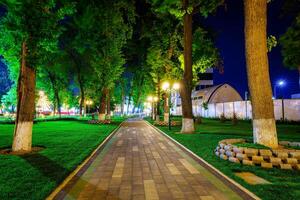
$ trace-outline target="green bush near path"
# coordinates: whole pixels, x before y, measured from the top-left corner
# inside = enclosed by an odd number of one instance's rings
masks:
[[[220,140],[232,138],[244,138],[252,141],[252,125],[247,121],[241,121],[236,125],[232,125],[232,122],[229,121],[222,123],[218,120],[207,119],[203,119],[202,124],[196,125],[196,134],[179,134],[181,126],[173,127],[169,132],[168,127],[160,126],[157,127],[198,155],[218,169],[263,199],[270,200],[283,199],[285,200],[300,199],[300,171],[291,170],[269,169],[263,169],[259,167],[244,166],[239,164],[232,163],[221,159],[214,155],[213,151]],[[278,124],[277,129],[279,140],[300,141],[300,125]],[[251,172],[273,183],[269,185],[250,185],[240,178],[234,175],[235,172],[245,172],[243,171]],[[148,121],[152,122],[151,120],[147,119]]]
[[[63,181],[65,177],[77,167],[123,120],[122,118],[115,118],[114,123],[107,125],[92,125],[80,120],[72,121],[62,121],[40,122],[36,123],[33,128],[33,146],[43,146],[45,149],[35,154],[31,154],[24,156],[4,155],[0,155],[0,184],[0,200],[11,199],[32,199],[30,200],[44,199],[59,184]],[[0,124],[0,148],[11,147],[14,124]]]

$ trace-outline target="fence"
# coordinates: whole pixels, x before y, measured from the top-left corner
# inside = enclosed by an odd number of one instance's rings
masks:
[[[252,107],[250,101],[235,101],[237,102],[216,103],[208,104],[208,108],[206,109],[203,108],[202,103],[198,102],[193,102],[193,112],[194,116],[200,116],[210,118],[219,118],[223,113],[226,118],[232,118],[235,112],[237,119],[252,119]],[[277,99],[273,100],[274,104],[274,108],[275,116],[276,120],[282,120],[282,119],[290,121],[300,121],[300,99]],[[181,115],[181,106],[177,106],[173,111],[172,114],[177,115]]]

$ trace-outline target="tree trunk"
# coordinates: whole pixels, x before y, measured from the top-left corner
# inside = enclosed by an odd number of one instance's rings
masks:
[[[55,97],[57,105],[57,109],[60,119],[61,117],[61,105],[59,96],[59,92],[57,88],[55,88]]]
[[[79,70],[78,73],[78,78],[77,76],[80,90],[80,106],[79,108],[80,116],[84,115],[83,114],[84,111],[85,113],[85,108],[83,111],[83,109],[85,105],[85,96],[84,89],[82,81]]]
[[[246,59],[248,80],[248,84],[251,96],[253,119],[253,133],[254,143],[258,143],[270,147],[274,148],[278,147],[278,143],[274,115],[274,110],[269,72],[269,67],[267,53],[267,36],[266,32],[267,22],[267,0],[244,0],[245,22],[245,37]]]
[[[35,84],[36,74],[35,69],[28,66],[26,62],[27,50],[26,42],[23,42],[22,46],[22,50],[21,67],[19,75],[17,91],[18,96],[17,109],[13,141],[12,147],[12,151],[15,152],[19,151],[23,152],[27,152],[31,151],[32,143],[32,132],[33,122],[35,103]]]
[[[121,95],[122,95],[121,99],[122,97],[121,102],[122,100],[121,105],[121,114],[124,115],[124,111],[125,101],[125,89],[123,83],[121,87],[122,87]]]
[[[101,121],[105,120],[106,116],[106,107],[107,99],[108,89],[106,88],[104,88],[102,92],[102,95],[100,100],[100,104],[99,113],[98,120]]]
[[[160,96],[161,94],[160,83],[161,85],[160,80],[158,80],[157,87],[157,93],[158,101],[156,103],[156,121],[160,121]]]
[[[168,100],[169,96],[168,93],[165,93],[164,96],[164,122],[168,123],[169,119],[169,106],[171,105],[168,105],[169,99]]]
[[[111,112],[110,97],[110,92],[108,89],[107,96],[107,117],[105,118],[110,119],[111,119]]]
[[[193,133],[195,129],[194,130],[194,125],[192,109],[192,102],[191,98],[192,86],[193,73],[192,72],[192,14],[187,13],[189,2],[188,0],[184,0],[183,5],[185,10],[184,21],[184,73],[182,83],[181,93],[182,107],[182,126],[181,133]]]

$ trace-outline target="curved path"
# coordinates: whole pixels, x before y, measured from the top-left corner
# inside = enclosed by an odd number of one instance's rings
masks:
[[[199,199],[206,200],[241,199],[241,197],[175,145],[171,140],[167,138],[143,121],[129,121],[123,123],[117,132],[109,141],[102,150],[83,171],[78,174],[56,195],[55,199],[152,199],[164,199],[168,200],[175,199],[189,199],[194,200]]]

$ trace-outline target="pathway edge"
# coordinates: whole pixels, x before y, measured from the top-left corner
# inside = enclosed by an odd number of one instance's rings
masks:
[[[177,141],[161,130],[153,125],[149,122],[145,120],[142,121],[144,121],[150,126],[169,139],[177,145],[182,149],[192,156],[197,162],[215,175],[215,176],[220,177],[222,182],[225,182],[225,184],[235,191],[239,193],[238,194],[242,195],[248,199],[253,199],[258,200],[262,199],[260,198],[250,191],[229,177],[213,166],[206,161],[204,159],[197,155],[193,152]]]
[[[50,195],[45,198],[45,200],[53,200],[56,196],[77,174],[95,155],[113,136],[119,129],[126,120],[125,120],[119,124],[102,142],[98,145],[96,149],[94,149],[92,153],[81,163],[77,166],[75,170],[70,173],[64,180],[64,181],[57,186],[50,194]]]

